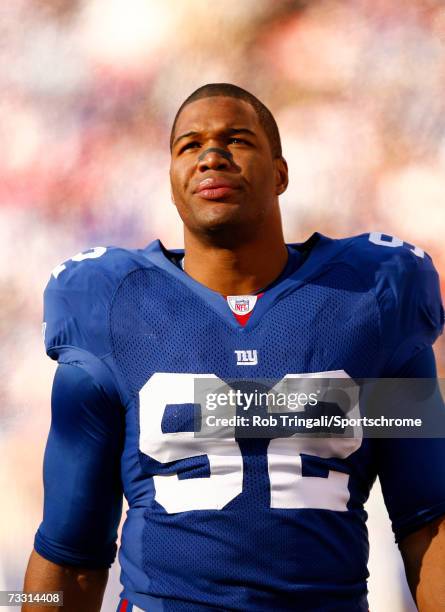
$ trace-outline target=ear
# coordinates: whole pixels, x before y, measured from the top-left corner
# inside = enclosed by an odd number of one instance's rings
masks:
[[[286,161],[283,157],[279,157],[274,159],[275,169],[275,179],[276,195],[281,195],[286,189],[288,185],[288,166]]]

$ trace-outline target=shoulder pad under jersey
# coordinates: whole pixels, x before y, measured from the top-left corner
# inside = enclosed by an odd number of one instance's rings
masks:
[[[47,354],[54,359],[58,359],[60,351],[68,347],[80,348],[100,357],[109,353],[111,349],[108,329],[110,304],[115,291],[121,280],[133,270],[143,267],[145,262],[142,252],[113,247],[96,247],[78,255],[56,267],[52,273],[44,294],[44,337]]]
[[[430,256],[420,248],[389,235],[373,232],[344,240],[345,247],[341,252],[342,259],[355,269],[367,286],[374,291],[380,310],[382,341],[387,357],[386,362],[388,371],[394,371],[421,349],[431,345],[443,331],[444,315],[440,292],[439,277]]]

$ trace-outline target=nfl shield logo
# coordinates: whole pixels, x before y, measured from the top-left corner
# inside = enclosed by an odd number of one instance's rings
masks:
[[[249,311],[249,300],[244,298],[240,298],[242,299],[237,299],[236,298],[234,307],[236,312],[244,313]]]
[[[253,309],[256,303],[257,299],[257,295],[239,295],[237,296],[227,296],[227,302],[231,310],[235,314],[243,315],[250,313]]]

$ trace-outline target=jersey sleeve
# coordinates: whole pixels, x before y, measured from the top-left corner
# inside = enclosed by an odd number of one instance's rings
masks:
[[[432,345],[443,330],[444,316],[438,274],[430,256],[419,248],[388,235],[372,233],[354,237],[350,242],[350,247],[345,252],[349,262],[373,292],[379,309],[381,337],[381,376],[392,377],[408,361],[417,353]]]
[[[107,326],[109,306],[116,283],[116,275],[113,269],[113,263],[117,260],[115,249],[97,247],[89,252],[79,255],[59,266],[53,271],[44,293],[44,337],[47,354],[52,358],[57,360],[62,352],[66,352],[71,347],[83,349],[99,357],[106,354],[111,350]]]
[[[94,568],[110,567],[116,553],[116,541],[122,506],[122,489],[120,471],[120,457],[122,452],[124,427],[123,412],[114,384],[105,366],[96,358],[85,353],[82,359],[59,365],[54,380],[52,394],[52,420],[44,458],[44,511],[43,520],[35,537],[35,550],[43,557],[55,563]]]
[[[384,438],[375,440],[378,473],[386,506],[390,517],[397,542],[429,522],[445,514],[445,437],[433,438]],[[427,378],[434,382],[436,375],[436,369],[433,351],[430,347],[421,351],[402,366],[397,374],[398,378]],[[428,410],[434,410],[437,414],[437,421],[443,424],[445,419],[445,407],[438,385],[433,385],[434,392],[428,401]]]
[[[120,283],[131,272],[147,264],[139,250],[129,250],[111,246],[109,247],[97,247],[76,255],[53,270],[44,294],[44,337],[47,354],[56,361],[62,353],[66,353],[72,347],[90,352],[98,357],[104,357],[111,352],[111,343],[109,331],[109,314],[114,294]]]
[[[423,253],[423,257],[417,255],[405,246],[399,246],[400,251],[384,262],[377,276],[377,290],[381,306],[383,343],[387,346],[388,356],[385,368],[385,375],[395,375],[403,365],[419,352],[432,345],[443,330],[443,322],[444,314],[440,291],[439,278],[431,258],[427,253]]]

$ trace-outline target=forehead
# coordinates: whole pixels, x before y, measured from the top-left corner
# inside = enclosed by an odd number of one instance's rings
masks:
[[[175,136],[190,131],[217,131],[229,128],[240,127],[247,128],[257,133],[262,131],[256,111],[250,104],[243,100],[235,98],[219,96],[215,96],[194,101],[186,106],[181,112],[177,121],[175,128]]]

